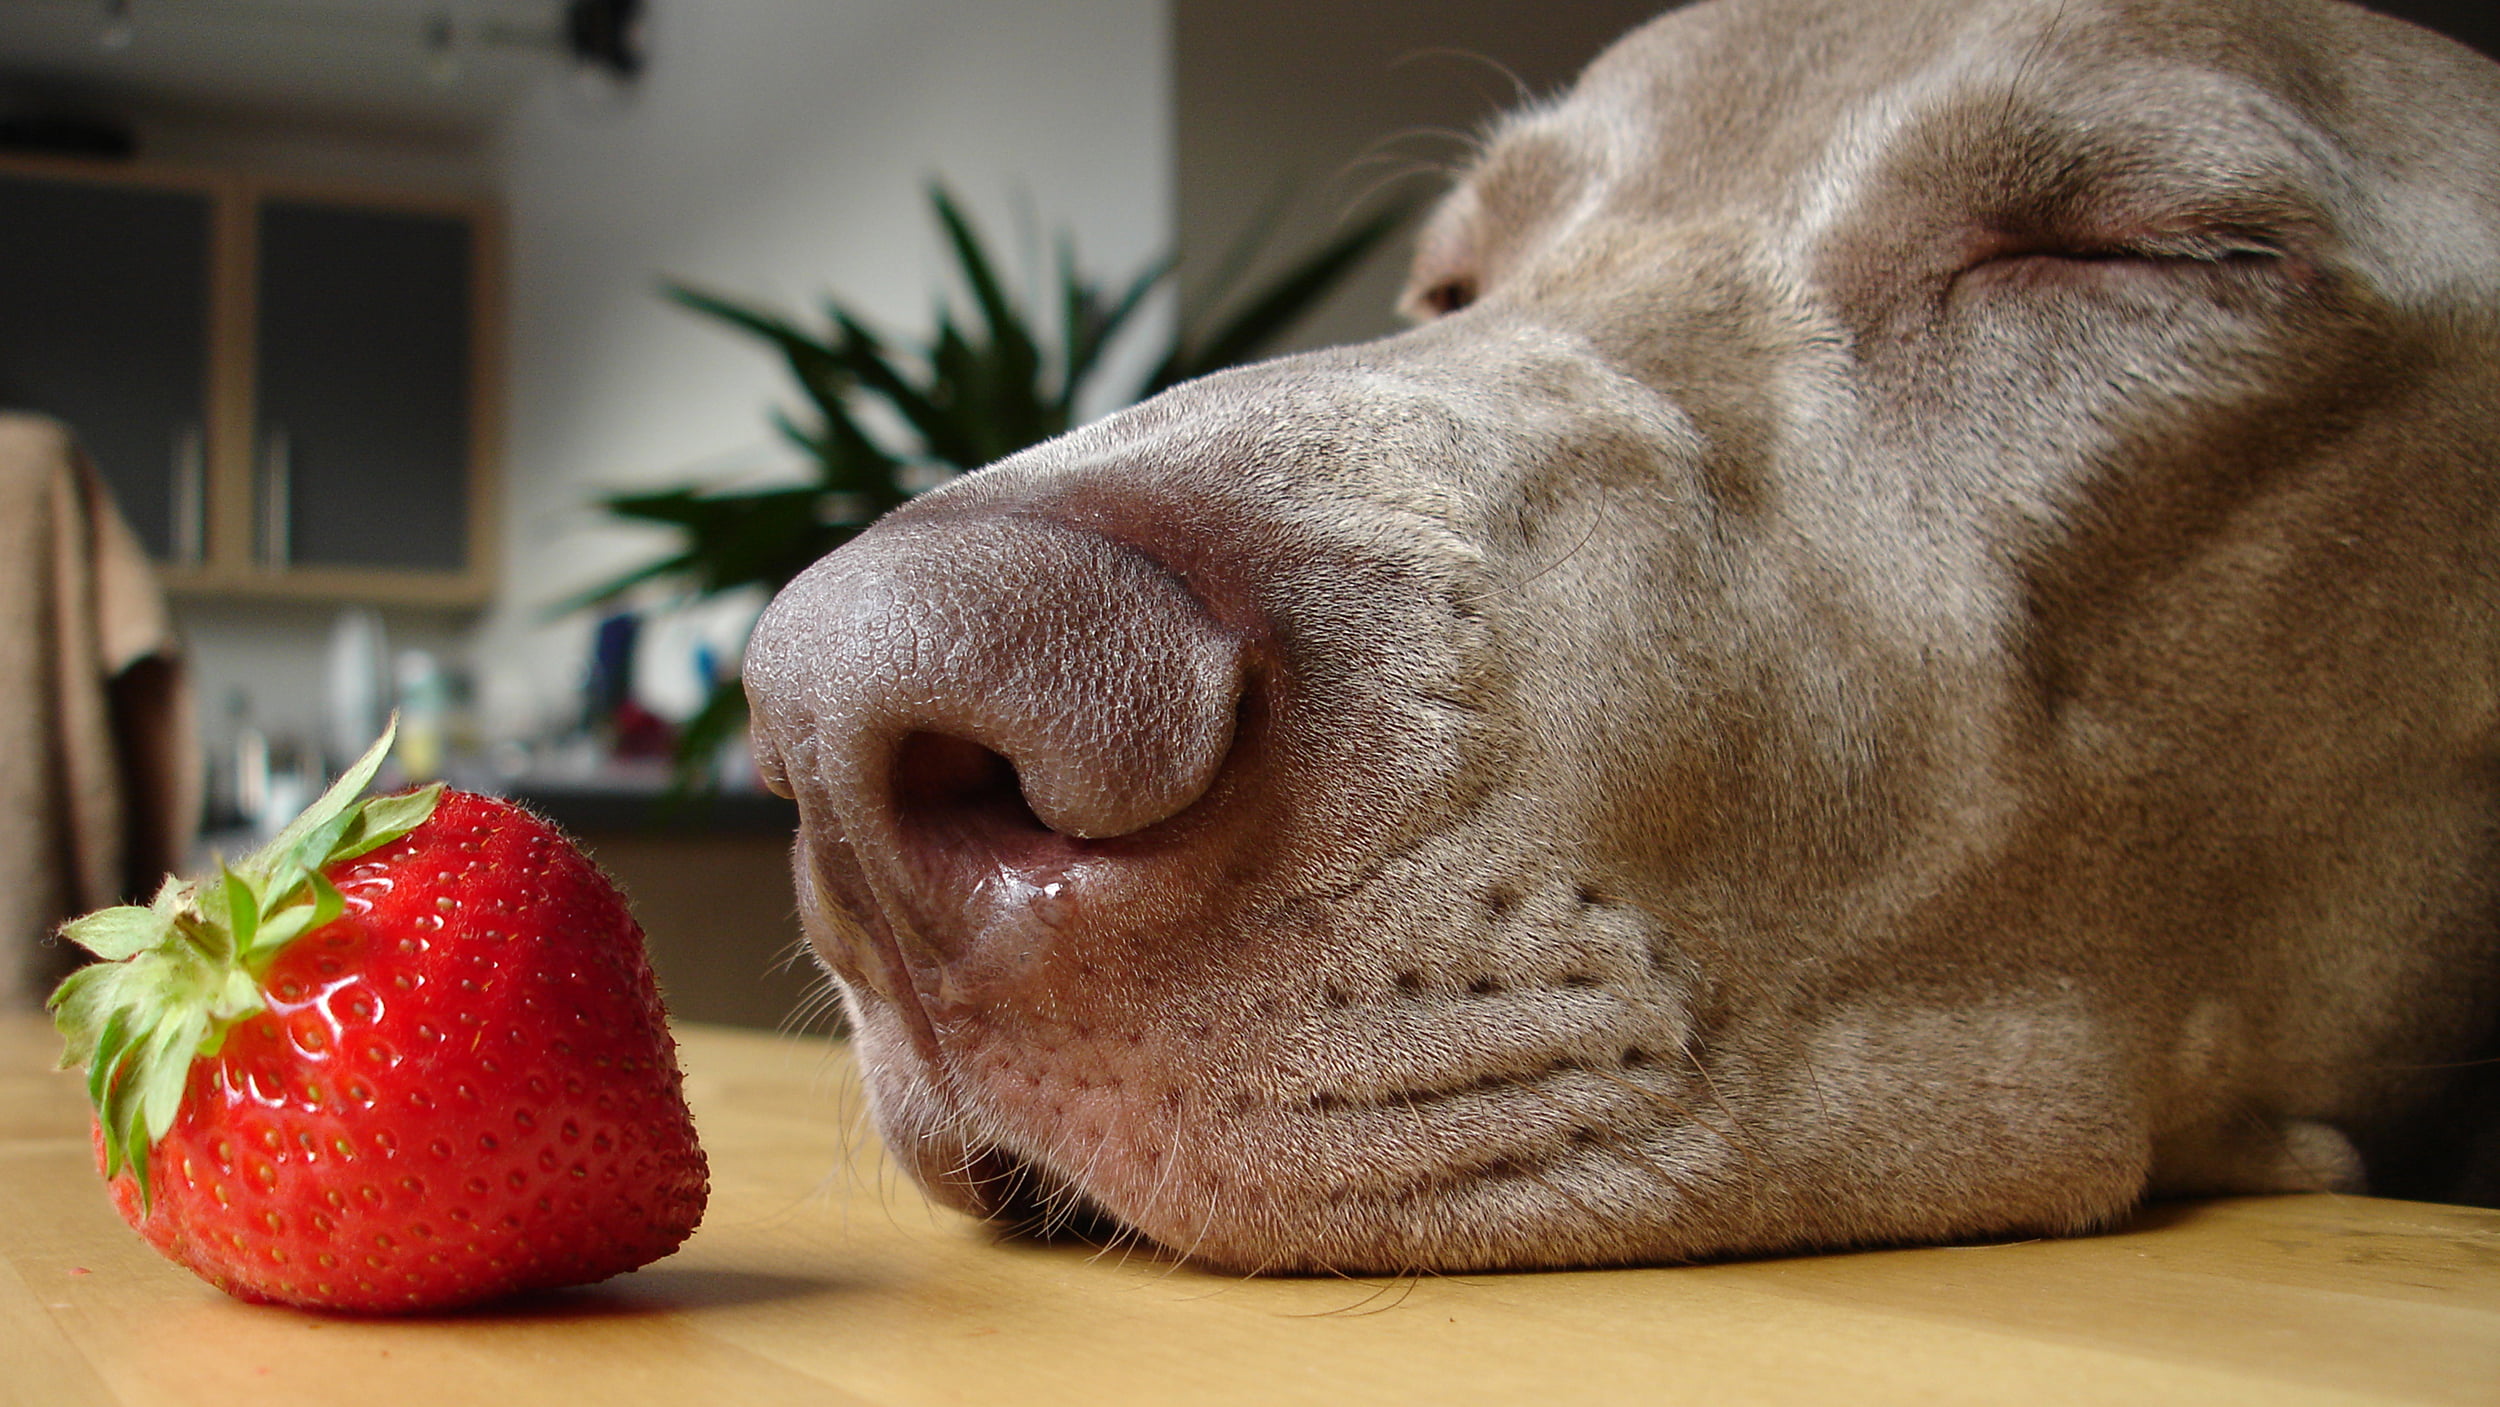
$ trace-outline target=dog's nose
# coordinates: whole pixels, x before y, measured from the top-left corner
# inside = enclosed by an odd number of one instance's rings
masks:
[[[997,872],[1028,873],[1086,852],[1085,843],[1135,835],[1183,812],[1209,788],[1231,750],[1247,665],[1244,640],[1215,621],[1180,580],[1141,552],[1091,532],[1035,517],[895,520],[865,534],[794,580],[765,613],[748,648],[747,687],[759,703],[768,781],[819,806],[860,849],[896,848],[907,861],[897,881],[922,889],[976,889]]]

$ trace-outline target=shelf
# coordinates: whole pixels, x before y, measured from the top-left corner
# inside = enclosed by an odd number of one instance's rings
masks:
[[[166,591],[177,598],[271,600],[463,609],[482,608],[493,593],[493,574],[483,570],[461,575],[359,568],[293,567],[282,571],[248,567],[238,569],[159,564],[156,575]]]

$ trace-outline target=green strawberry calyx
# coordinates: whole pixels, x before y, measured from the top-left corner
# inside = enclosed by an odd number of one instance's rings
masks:
[[[102,959],[70,975],[47,1002],[65,1044],[60,1069],[86,1066],[88,1093],[97,1111],[108,1181],[125,1165],[133,1169],[143,1213],[151,1198],[147,1149],[175,1123],[193,1059],[216,1053],[233,1024],[266,1009],[262,983],[278,954],[293,941],[342,915],[346,899],[322,871],[407,835],[432,813],[444,787],[438,783],[404,794],[359,799],[392,746],[396,717],[370,750],[260,850],[195,882],[169,876],[149,904],[106,908],[65,924],[60,933]]]

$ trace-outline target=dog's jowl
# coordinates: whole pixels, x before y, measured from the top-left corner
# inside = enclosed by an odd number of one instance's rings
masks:
[[[1197,382],[920,498],[792,584],[759,626],[746,668],[766,774],[803,812],[796,881],[814,948],[845,990],[879,1126],[939,1199],[1009,1220],[1078,1221],[1226,1269],[1379,1271],[1616,1263],[2095,1228],[2162,1193],[2340,1188],[2450,1196],[2493,1141],[2468,1121],[2500,994],[2500,68],[2418,29],[2321,0],[1713,0],[1634,32],[1561,98],[1503,123],[1421,236],[1405,335]]]

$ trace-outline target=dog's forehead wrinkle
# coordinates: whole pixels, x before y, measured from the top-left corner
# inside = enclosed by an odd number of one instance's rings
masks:
[[[2001,86],[2018,81],[2025,65],[2022,49],[2001,43],[2001,18],[1980,10],[1965,17],[1935,56],[1914,73],[1880,85],[1868,95],[1847,103],[1829,122],[1829,135],[1808,157],[1800,177],[1787,183],[1772,214],[1784,266],[1806,268],[1811,255],[1844,219],[1862,218],[1865,193],[1872,178],[1899,155],[1902,135],[1936,107],[1986,82]]]

